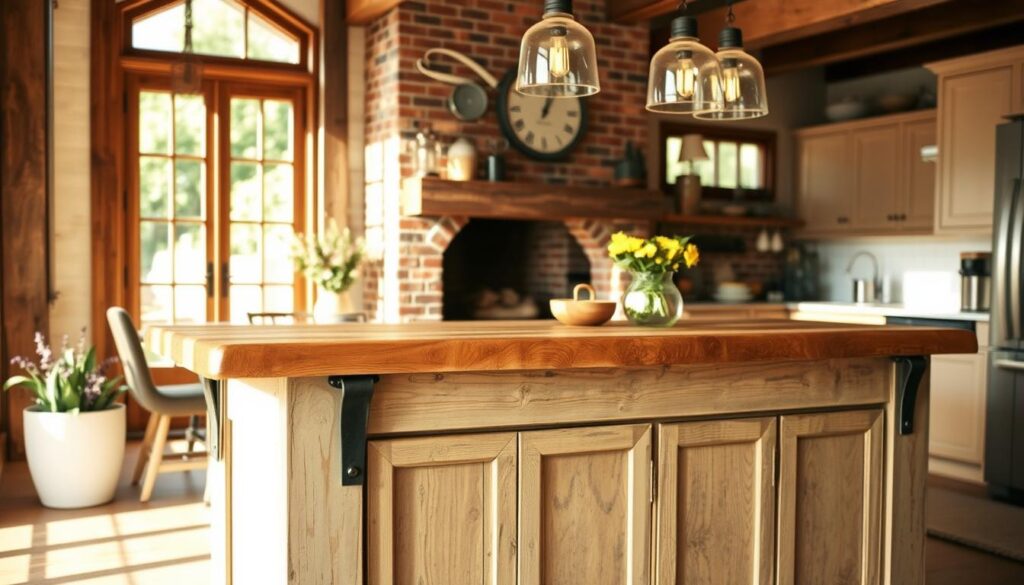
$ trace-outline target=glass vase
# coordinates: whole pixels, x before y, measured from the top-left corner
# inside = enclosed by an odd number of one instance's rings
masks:
[[[683,297],[673,281],[674,272],[631,272],[632,281],[622,297],[623,309],[629,321],[636,325],[651,326],[673,326],[683,314]]]

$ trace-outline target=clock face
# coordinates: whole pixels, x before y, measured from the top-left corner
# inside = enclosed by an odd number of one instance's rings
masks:
[[[499,88],[498,105],[498,116],[504,134],[511,144],[526,155],[539,160],[558,160],[567,156],[586,131],[586,110],[584,102],[578,98],[545,98],[521,95],[514,89],[515,69],[506,75]]]

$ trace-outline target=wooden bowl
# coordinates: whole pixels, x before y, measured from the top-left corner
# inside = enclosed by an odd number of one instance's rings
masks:
[[[602,301],[596,300],[596,292],[590,284],[579,284],[574,288],[573,299],[550,299],[550,308],[553,315],[560,323],[573,326],[599,326],[609,321],[615,313],[617,303],[613,301]],[[579,297],[582,290],[588,291],[590,295],[590,300],[580,300]]]

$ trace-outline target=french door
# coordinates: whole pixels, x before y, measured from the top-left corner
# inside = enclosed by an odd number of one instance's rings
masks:
[[[206,81],[197,93],[174,92],[168,78],[139,75],[128,78],[128,223],[126,235],[130,258],[126,279],[128,301],[140,323],[199,323],[213,321],[247,322],[248,312],[298,312],[305,308],[305,282],[296,274],[289,254],[294,234],[305,230],[307,133],[304,89],[252,83]]]

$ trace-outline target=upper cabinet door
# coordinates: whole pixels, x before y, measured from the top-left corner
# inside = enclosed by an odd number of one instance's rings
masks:
[[[899,226],[900,204],[901,196],[898,192],[900,159],[899,155],[900,139],[900,127],[897,122],[855,130],[852,134],[853,154],[853,162],[856,172],[854,179],[856,185],[855,200],[855,211],[853,224],[858,229],[877,231],[886,230],[897,230]]]
[[[773,582],[775,493],[774,482],[776,423],[774,417],[741,420],[705,421],[679,424],[659,425],[659,481],[656,511],[656,554],[655,582],[659,585],[695,585],[710,584],[733,585],[769,585]]]
[[[475,585],[514,585],[516,581],[516,437],[515,433],[492,434],[371,441],[368,447],[367,462],[368,584],[373,585],[444,583]]]
[[[651,427],[647,425],[618,426],[528,432],[520,434],[520,493],[519,584],[524,585],[556,584],[561,585],[646,585],[649,581],[650,562],[651,468]]]
[[[799,187],[798,200],[800,213],[807,226],[806,232],[821,233],[845,232],[850,228],[853,208],[853,167],[851,163],[851,148],[849,131],[840,131],[833,133],[806,135],[798,138],[799,173]]]
[[[995,151],[995,129],[1014,108],[1014,65],[1008,64],[940,78],[939,112],[940,136],[940,170],[938,232],[991,232],[993,219]]]
[[[883,417],[880,410],[785,416],[781,418],[778,541],[778,585],[814,585],[837,583],[848,585],[872,585],[880,582],[881,512]]]
[[[906,201],[905,209],[901,211],[901,222],[905,229],[912,230],[932,231],[934,224],[936,189],[936,163],[922,160],[921,152],[924,147],[937,145],[936,124],[935,118],[907,122],[903,124],[901,157],[905,178],[901,190],[905,193]]]

